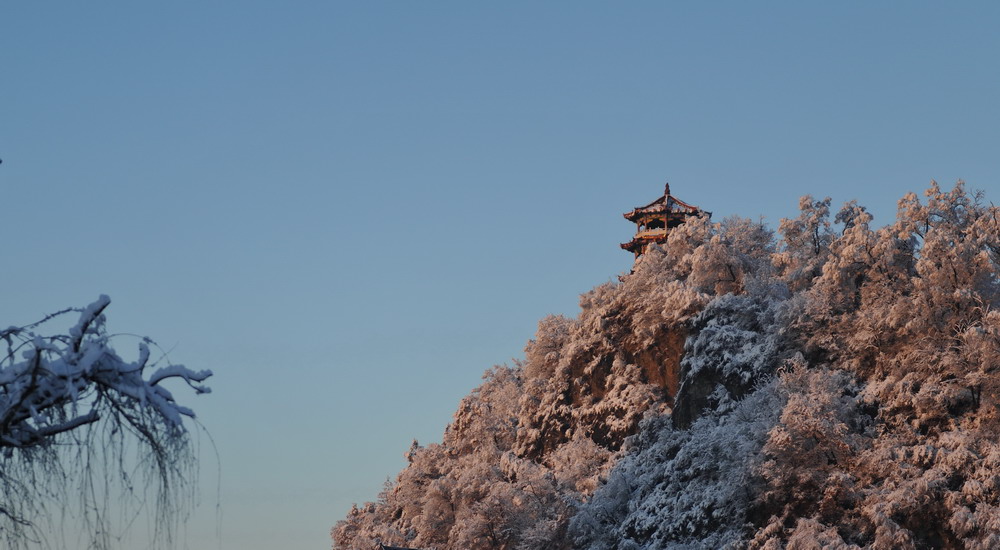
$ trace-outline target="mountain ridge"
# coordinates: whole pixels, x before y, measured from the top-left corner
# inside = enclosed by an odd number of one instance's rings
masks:
[[[1000,229],[998,209],[960,183],[946,192],[933,182],[922,201],[913,192],[900,199],[895,222],[874,230],[866,209],[850,201],[830,221],[830,199],[802,198],[798,217],[782,220],[776,233],[760,223],[736,217],[717,222],[697,217],[671,230],[665,242],[651,245],[637,261],[633,273],[582,294],[578,317],[549,316],[542,320],[521,361],[486,371],[483,384],[462,400],[441,444],[410,447],[407,466],[374,502],[355,508],[331,530],[335,549],[367,549],[379,543],[440,550],[469,548],[627,550],[670,548],[800,548],[809,541],[840,548],[988,548],[1000,545],[1000,446],[996,443],[1000,381],[1000,314],[992,310],[1000,296]]]

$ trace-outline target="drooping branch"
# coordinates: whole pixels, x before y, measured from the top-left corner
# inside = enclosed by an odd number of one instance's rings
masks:
[[[194,371],[181,365],[166,365],[150,373],[148,338],[139,343],[139,358],[126,362],[113,350],[103,316],[111,300],[105,295],[85,308],[63,310],[32,324],[0,330],[0,338],[7,343],[7,355],[0,360],[0,539],[19,549],[31,536],[44,538],[41,526],[64,513],[51,515],[46,501],[61,493],[52,506],[65,507],[68,501],[79,501],[86,532],[107,533],[109,489],[117,478],[123,497],[141,509],[145,490],[131,482],[137,467],[157,483],[155,523],[165,524],[180,505],[170,500],[179,488],[189,487],[187,470],[194,461],[183,417],[195,417],[193,410],[179,404],[163,384],[170,379],[181,379],[198,394],[211,392],[202,383],[213,375],[211,371]],[[81,314],[77,322],[65,333],[43,336],[38,330],[71,311]],[[66,498],[71,487],[78,487],[81,499]],[[103,535],[94,534],[93,547],[103,548]],[[104,475],[104,483],[92,484],[93,475]],[[102,472],[92,470],[103,461]],[[127,464],[132,459],[139,461],[134,467]]]

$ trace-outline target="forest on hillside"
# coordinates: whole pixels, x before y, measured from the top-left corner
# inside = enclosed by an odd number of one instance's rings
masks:
[[[354,507],[331,531],[335,550],[370,550],[379,543],[427,550],[518,549],[647,550],[670,548],[1000,548],[1000,310],[1000,210],[960,182],[946,191],[933,182],[922,198],[913,192],[899,199],[896,220],[876,228],[866,208],[852,201],[833,212],[830,199],[801,198],[798,216],[781,220],[777,231],[745,218],[696,218],[672,230],[666,243],[652,246],[621,281],[603,284],[582,295],[578,317],[549,316],[541,321],[520,362],[487,370],[482,384],[462,400],[440,444],[410,447],[407,465],[373,502]]]

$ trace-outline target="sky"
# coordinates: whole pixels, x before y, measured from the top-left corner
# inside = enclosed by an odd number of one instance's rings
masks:
[[[855,198],[888,224],[903,193],[960,180],[1000,202],[1000,8],[998,3],[600,2],[249,2],[8,2],[0,5],[0,245],[0,325],[20,325],[110,294],[109,329],[151,336],[180,364],[214,371],[210,396],[176,390],[214,439],[219,461],[202,435],[201,501],[182,534],[185,549],[329,549],[329,529],[356,503],[375,499],[385,480],[396,476],[411,441],[438,442],[459,400],[478,384],[485,369],[519,358],[539,319],[549,314],[576,315],[579,295],[631,268],[631,255],[619,249],[635,229],[620,214],[659,197],[667,180],[678,198],[714,212],[714,220],[737,215],[771,224],[795,215],[799,195],[831,196],[835,206]],[[123,355],[134,354],[136,339],[124,336],[116,343]]]

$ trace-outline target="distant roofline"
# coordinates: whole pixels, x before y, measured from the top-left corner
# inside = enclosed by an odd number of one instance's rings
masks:
[[[653,214],[667,212],[673,212],[681,214],[696,214],[704,212],[701,208],[690,204],[672,195],[665,195],[656,199],[647,205],[637,207],[629,212],[622,214],[627,220],[635,222],[638,217],[645,214]]]

